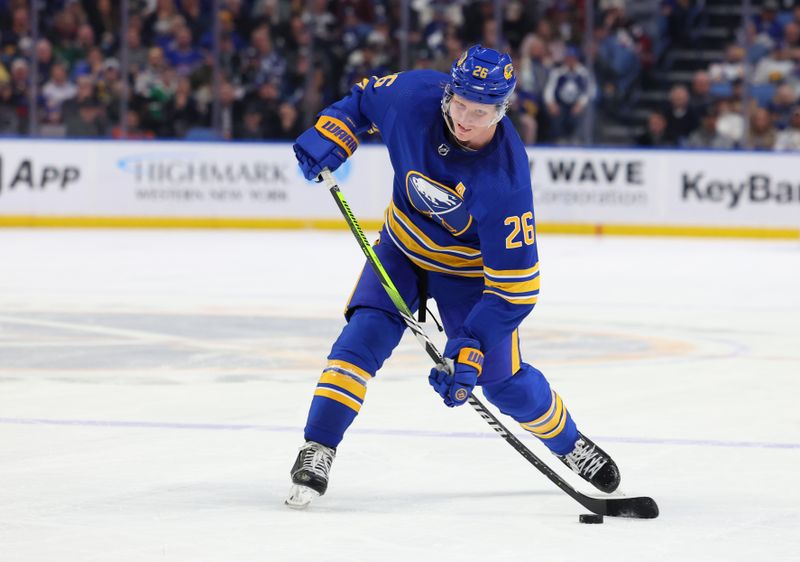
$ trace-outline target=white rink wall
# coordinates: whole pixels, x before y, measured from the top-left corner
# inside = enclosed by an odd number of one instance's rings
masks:
[[[344,227],[335,204],[319,193],[320,187],[305,181],[297,168],[290,143],[202,143],[139,141],[62,141],[13,139],[0,141],[0,226],[149,226],[307,227],[330,228]],[[573,233],[725,235],[800,238],[800,179],[797,174],[798,156],[790,154],[749,152],[584,149],[531,147],[529,151],[539,231]],[[380,145],[365,145],[336,174],[355,213],[368,227],[379,224],[389,198],[393,174],[386,149]]]

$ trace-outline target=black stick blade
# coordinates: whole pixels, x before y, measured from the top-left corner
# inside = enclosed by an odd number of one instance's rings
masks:
[[[631,498],[613,498],[605,500],[605,504],[604,515],[633,518],[650,519],[658,517],[659,513],[659,509],[655,501],[649,497],[635,497]]]

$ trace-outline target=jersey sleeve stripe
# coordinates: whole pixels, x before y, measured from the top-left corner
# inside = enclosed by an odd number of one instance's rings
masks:
[[[494,291],[495,290],[484,289],[483,294],[492,294],[512,304],[525,305],[532,304],[536,304],[538,301],[538,293],[534,295],[522,296],[511,296]]]
[[[493,269],[487,266],[484,266],[484,271],[487,278],[491,278],[499,280],[524,279],[531,278],[539,274],[539,263],[537,262],[533,267],[525,269],[507,270],[499,270]]]
[[[488,278],[485,279],[485,286],[495,289],[505,293],[516,294],[538,292],[540,288],[540,278],[538,275],[531,280],[518,282],[500,282],[494,281]]]

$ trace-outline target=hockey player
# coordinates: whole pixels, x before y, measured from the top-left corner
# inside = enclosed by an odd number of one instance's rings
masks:
[[[320,112],[316,125],[299,136],[293,149],[306,178],[315,180],[324,168],[334,170],[356,151],[359,135],[377,128],[388,148],[394,171],[393,193],[375,252],[411,310],[424,309],[427,296],[435,299],[448,340],[443,353],[454,365],[452,374],[432,368],[429,382],[448,407],[464,405],[475,386],[481,386],[486,399],[539,439],[573,471],[605,493],[618,487],[620,474],[612,458],[579,431],[561,399],[538,369],[522,361],[518,327],[537,301],[540,280],[529,167],[525,147],[505,114],[516,80],[510,56],[478,45],[469,48],[453,65],[450,75],[428,70],[416,70],[363,80],[344,98]],[[331,465],[344,434],[356,417],[365,398],[367,386],[400,341],[405,325],[371,268],[366,265],[346,308],[347,323],[333,345],[314,393],[305,429],[305,441],[291,470],[292,488],[286,504],[299,509],[326,492]]]

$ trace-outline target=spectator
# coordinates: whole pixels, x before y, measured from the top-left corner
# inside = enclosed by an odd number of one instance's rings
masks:
[[[59,57],[65,60],[71,68],[81,61],[86,59],[90,50],[95,46],[95,41],[94,32],[91,26],[85,23],[77,26],[74,34],[74,38],[66,39],[60,43],[60,50]]]
[[[754,150],[770,150],[774,147],[777,137],[777,133],[773,123],[772,117],[767,109],[763,108],[756,108],[751,115],[750,125],[745,139],[742,144],[743,148]]]
[[[533,28],[535,21],[534,9],[536,9],[532,2],[524,2],[520,0],[510,0],[505,6],[503,23],[502,27],[503,33],[507,39],[511,48],[515,51],[519,50],[528,30]],[[573,5],[571,11],[577,19],[582,15]]]
[[[149,45],[155,44],[161,47],[169,39],[171,35],[174,17],[180,15],[177,11],[175,4],[173,0],[156,0],[155,9],[148,14],[143,21],[142,30],[142,39],[144,44]]]
[[[156,138],[153,132],[142,128],[139,114],[135,109],[131,108],[127,110],[126,119],[127,132],[124,135],[120,126],[113,127],[111,135],[113,139],[134,139],[139,140]]]
[[[700,149],[733,149],[734,143],[727,137],[720,135],[717,129],[718,109],[714,106],[710,105],[702,109],[701,113],[700,126],[689,135],[685,145],[687,148]]]
[[[541,100],[547,83],[549,73],[552,65],[547,58],[546,45],[536,34],[528,34],[522,43],[518,66],[518,88],[530,94],[533,98]]]
[[[233,138],[240,140],[260,140],[265,138],[262,123],[262,115],[258,108],[252,105],[246,107],[241,121],[234,124],[234,131]]]
[[[20,133],[19,119],[17,115],[16,108],[13,99],[13,91],[10,80],[7,76],[5,79],[0,80],[0,136],[14,136]]]
[[[99,138],[106,135],[106,123],[103,117],[103,108],[93,99],[86,99],[78,102],[76,113],[64,117],[66,129],[66,135],[71,138]]]
[[[535,33],[546,44],[550,60],[554,63],[559,63],[563,61],[567,47],[566,43],[561,37],[553,28],[549,22],[543,19],[537,25]]]
[[[282,81],[286,72],[287,66],[285,58],[274,48],[270,30],[267,25],[261,25],[251,32],[251,45],[246,51],[243,58],[243,65],[246,82],[251,83],[262,82],[268,78]]]
[[[140,72],[136,78],[135,87],[135,92],[142,97],[149,98],[156,93],[166,90],[164,75],[167,69],[167,65],[164,57],[163,50],[159,47],[152,47],[148,51],[147,65],[144,70]]]
[[[104,53],[110,53],[118,41],[118,28],[120,20],[120,15],[117,6],[113,4],[111,0],[96,0],[96,2],[84,2],[87,12],[88,21],[91,26],[98,45]]]
[[[28,64],[24,59],[13,59],[11,66],[11,76],[12,96],[18,106],[24,104],[27,109],[29,72]],[[20,115],[21,119],[24,116]]]
[[[674,146],[666,137],[667,120],[662,113],[655,111],[651,111],[648,116],[647,126],[645,132],[640,135],[636,138],[636,142],[637,146],[646,147],[665,147]]]
[[[193,46],[192,39],[192,33],[188,26],[182,24],[176,31],[174,39],[169,45],[166,50],[166,58],[179,74],[184,75],[188,75],[203,62],[203,58],[199,50]]]
[[[13,10],[12,15],[11,28],[0,33],[0,46],[5,57],[10,58],[21,56],[28,56],[29,52],[32,47],[32,40],[29,27],[29,15],[26,7],[18,7]]]
[[[99,101],[105,108],[107,118],[112,122],[118,122],[120,115],[119,111],[120,103],[123,93],[122,89],[123,85],[120,72],[119,63],[115,58],[107,58],[103,64],[103,70],[100,77],[96,82],[97,96]]]
[[[433,68],[442,72],[449,73],[452,65],[452,61],[458,60],[465,47],[464,43],[458,35],[454,27],[450,26],[445,33],[445,37],[444,44],[445,52],[436,54],[434,60]]]
[[[637,41],[621,5],[615,5],[605,12],[603,25],[598,30],[597,37],[600,41],[596,60],[598,77],[605,99],[609,101],[613,110],[617,110],[629,100],[640,72],[641,66],[637,49]]]
[[[797,96],[793,88],[788,85],[781,85],[776,90],[772,99],[768,104],[768,108],[770,112],[774,117],[775,126],[778,130],[782,130],[788,126],[793,109],[797,100]]]
[[[263,80],[259,83],[256,92],[249,97],[248,104],[257,109],[261,115],[261,126],[265,138],[272,138],[280,132],[280,121],[279,117],[280,95],[278,87],[279,84],[277,78]]]
[[[697,37],[698,29],[701,27],[704,3],[693,0],[662,0],[662,16],[665,21],[665,29],[667,37],[671,44],[680,47],[694,47]]]
[[[44,81],[50,76],[52,67],[55,61],[51,42],[47,38],[42,38],[37,41],[35,49],[38,70],[39,82],[39,86],[43,85]]]
[[[691,87],[690,104],[691,108],[698,114],[702,113],[716,101],[711,93],[712,83],[709,74],[704,71],[698,71],[693,74]]]
[[[760,60],[756,66],[752,79],[755,84],[778,83],[783,81],[793,73],[796,64],[789,57],[789,52],[782,44],[777,44],[770,54]]]
[[[166,108],[167,121],[170,127],[169,136],[176,138],[184,138],[189,129],[198,125],[205,121],[193,94],[190,80],[186,75],[178,78],[177,85],[174,96],[168,102]]]
[[[783,29],[778,17],[779,5],[777,0],[764,0],[759,13],[753,16],[753,22],[757,36],[767,36],[775,44],[781,43],[783,36]]]
[[[568,143],[577,143],[578,135],[582,133],[585,122],[585,110],[594,96],[594,85],[586,67],[579,62],[577,49],[573,47],[568,47],[565,53],[564,63],[551,71],[544,95],[544,99],[549,115],[552,140]]]
[[[51,32],[49,38],[53,43],[57,58],[70,64],[75,58],[77,29],[79,25],[75,13],[66,10],[62,10],[56,14]]]
[[[287,103],[282,103],[279,108],[279,129],[275,134],[274,139],[293,140],[302,133],[303,129],[299,118],[299,114],[294,105]]]
[[[142,45],[140,30],[134,26],[130,26],[126,34],[128,45],[128,62],[131,75],[136,76],[147,67],[148,59],[148,49]]]
[[[220,121],[219,126],[222,137],[226,139],[232,139],[235,135],[235,125],[241,121],[243,113],[243,104],[241,98],[241,93],[229,82],[223,82],[220,86],[219,90],[220,102]]]
[[[68,80],[65,64],[57,63],[51,67],[50,80],[42,87],[42,95],[47,106],[54,109],[60,109],[63,102],[75,96],[77,92],[75,84]]]
[[[778,133],[775,144],[774,149],[778,151],[796,151],[800,150],[800,106],[796,106],[792,111],[788,127]]]
[[[669,105],[666,112],[666,119],[667,123],[666,134],[666,138],[669,143],[680,146],[684,143],[686,139],[697,127],[699,123],[697,115],[690,105],[690,100],[689,93],[686,87],[682,85],[676,85],[671,88],[669,95]]]
[[[718,101],[718,108],[719,116],[717,122],[717,131],[722,135],[730,139],[735,143],[741,143],[744,135],[745,122],[742,115],[742,105],[741,100],[734,96]]]
[[[499,50],[502,52],[508,52],[509,47],[504,36],[501,35],[497,22],[494,18],[490,18],[483,21],[481,35],[478,42],[483,45]]]
[[[198,38],[202,36],[207,30],[211,28],[211,18],[208,10],[204,11],[200,0],[181,0],[180,5],[180,12],[183,16],[186,23],[192,34],[192,37]]]
[[[744,78],[744,71],[745,49],[735,44],[727,46],[725,53],[725,58],[723,61],[710,65],[709,70],[710,79],[715,83],[731,83],[735,80],[740,80]]]
[[[372,76],[382,76],[388,74],[389,71],[381,54],[379,49],[372,43],[367,43],[364,47],[351,53],[346,65],[344,73],[344,80],[339,87],[343,90],[347,90],[354,84],[365,78]]]
[[[532,144],[546,133],[546,112],[541,110],[544,106],[544,92],[551,68],[551,63],[548,57],[545,42],[536,35],[531,33],[526,36],[521,45],[521,52],[518,65],[518,89],[513,104],[516,111],[510,114],[515,123],[525,144]]]
[[[783,29],[783,33],[784,39],[783,43],[784,47],[787,51],[787,55],[796,65],[800,60],[800,24],[796,23],[792,21],[786,24]]]
[[[77,117],[78,113],[78,108],[85,102],[92,102],[96,100],[95,83],[93,79],[90,75],[80,75],[76,82],[76,93],[72,98],[65,100],[61,107],[61,112],[65,122],[69,118]]]
[[[94,80],[99,79],[103,70],[104,60],[103,55],[99,47],[92,47],[88,52],[85,58],[79,61],[74,65],[72,75],[74,80],[78,76],[85,74],[90,74]]]

